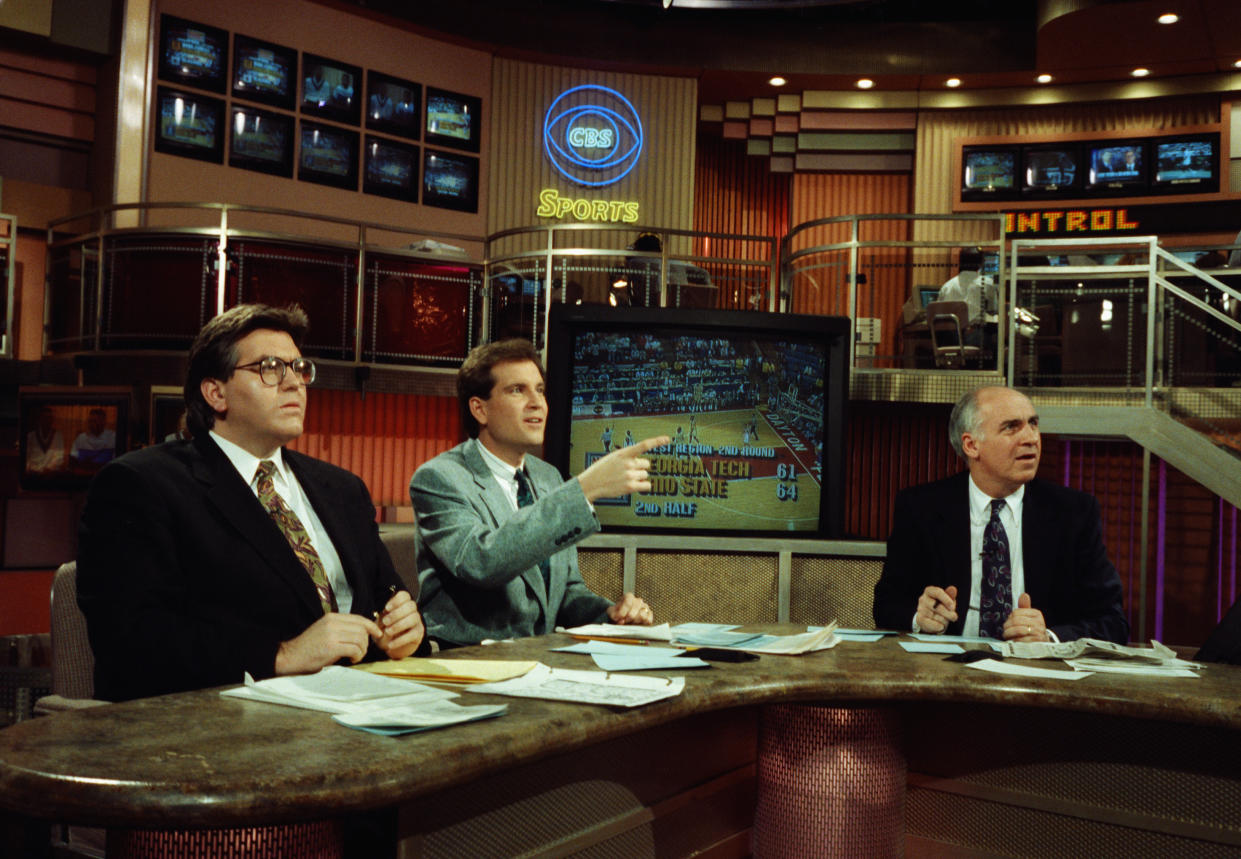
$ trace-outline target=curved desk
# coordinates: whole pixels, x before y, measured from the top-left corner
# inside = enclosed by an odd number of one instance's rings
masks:
[[[1157,791],[1209,790],[1218,815],[1153,828],[1165,837],[1200,839],[1241,848],[1241,667],[1207,666],[1199,678],[1167,681],[1097,674],[1079,681],[1020,679],[974,670],[932,655],[906,655],[890,636],[877,644],[842,643],[830,651],[687,671],[683,695],[634,710],[615,711],[602,707],[462,694],[465,702],[504,700],[510,713],[498,719],[390,739],[340,727],[325,714],[220,698],[217,689],[165,696],[38,718],[0,731],[0,808],[20,817],[119,828],[214,828],[323,819],[370,808],[406,806],[403,833],[425,833],[445,823],[437,808],[495,810],[508,801],[481,796],[507,780],[514,793],[534,793],[539,772],[559,770],[568,784],[585,776],[620,779],[647,810],[637,816],[657,827],[661,811],[697,817],[708,794],[752,817],[753,763],[760,713],[766,705],[813,704],[839,708],[884,707],[902,715],[910,773],[905,819],[910,845],[952,837],[951,833],[915,833],[916,792],[934,793],[927,820],[942,821],[956,801],[1015,803],[1031,773],[1070,761],[1103,769],[1089,784],[1123,781],[1136,788],[1146,767],[1164,774]],[[549,636],[502,646],[456,650],[445,656],[540,660],[555,667],[587,668],[585,658],[547,651],[569,642],[566,636]],[[1146,832],[1136,809],[1107,801],[1094,822]],[[1048,796],[1028,803],[1043,815],[1071,816],[1081,800]],[[1008,760],[980,759],[979,749],[1009,748]],[[1192,789],[1166,780],[1169,767],[1194,784]],[[685,772],[681,789],[669,789],[678,767]]]

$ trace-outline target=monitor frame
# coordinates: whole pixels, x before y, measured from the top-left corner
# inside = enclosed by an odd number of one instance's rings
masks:
[[[299,71],[298,50],[240,34],[236,34],[234,38],[232,72],[230,92],[233,98],[289,110],[293,109],[299,92],[300,83],[297,77]],[[286,91],[284,94],[260,90],[247,89],[246,85],[241,82],[241,70],[238,65],[242,62],[243,51],[248,55],[251,50],[268,51],[280,57],[287,71]]]
[[[479,153],[481,145],[482,98],[428,86],[424,95],[424,139],[426,143],[474,153]],[[430,103],[434,97],[446,98],[457,102],[465,109],[471,112],[479,120],[470,124],[470,135],[466,138],[435,132],[431,127]]]
[[[304,119],[299,121],[297,133],[297,180],[354,191],[358,189],[359,134],[357,131]],[[305,161],[306,154],[303,145],[303,136],[308,131],[318,131],[324,134],[337,136],[346,140],[351,151],[350,168],[347,175],[343,176],[307,165]]]
[[[418,141],[422,138],[423,109],[422,84],[370,70],[367,74],[366,101],[363,109],[365,113],[365,127],[369,130],[402,137],[411,140]],[[409,90],[414,100],[409,122],[373,117],[370,111],[370,99],[378,93],[380,87]]]
[[[363,146],[363,169],[362,176],[364,193],[381,196],[413,203],[418,203],[421,184],[421,159],[418,145],[373,135],[366,133]],[[409,189],[404,189],[387,183],[371,181],[370,177],[374,146],[389,147],[402,153],[408,158],[412,169],[412,181]]]
[[[754,538],[805,539],[839,538],[843,535],[844,517],[849,347],[852,328],[849,318],[734,310],[708,310],[664,308],[616,308],[605,305],[570,305],[559,303],[551,306],[546,355],[548,414],[545,439],[546,458],[568,479],[572,414],[571,344],[580,333],[606,331],[639,333],[662,332],[669,336],[701,333],[708,337],[726,334],[816,342],[824,347],[825,369],[823,396],[823,449],[821,467],[819,522],[816,530],[756,529],[749,525],[742,529],[718,529],[699,527],[656,527],[636,525],[607,525],[610,531],[661,534],[741,535]]]
[[[1085,168],[1082,183],[1083,196],[1144,196],[1149,190],[1149,151],[1147,138],[1123,138],[1114,140],[1096,140],[1084,142],[1082,146]],[[1096,153],[1103,150],[1120,150],[1132,148],[1141,154],[1141,168],[1139,177],[1131,179],[1092,181]]]
[[[1200,193],[1214,193],[1219,191],[1221,180],[1223,158],[1221,150],[1221,136],[1219,132],[1203,132],[1205,133],[1170,135],[1151,138],[1149,142],[1149,154],[1152,160],[1148,170],[1150,193],[1155,194]],[[1208,178],[1183,180],[1160,180],[1158,160],[1160,145],[1193,142],[1209,142],[1212,146],[1213,152],[1212,175]]]
[[[226,30],[202,24],[168,14],[161,14],[160,19],[160,35],[158,61],[158,77],[161,81],[213,92],[221,95],[225,94],[230,70],[230,52],[229,35]],[[173,37],[173,30],[179,28],[185,30],[200,30],[220,47],[220,67],[218,74],[203,76],[183,73],[169,63],[170,41]]]
[[[478,212],[480,172],[479,158],[454,152],[445,152],[424,147],[422,169],[422,204],[474,214]],[[431,174],[428,163],[436,157],[462,164],[471,176],[471,193],[465,198],[460,200],[449,195],[439,193],[427,186],[428,178]]]
[[[229,166],[292,179],[294,153],[298,144],[296,124],[293,116],[266,110],[239,103],[232,103],[229,116]],[[242,113],[282,125],[286,131],[286,143],[280,161],[270,161],[238,152],[236,147],[237,129],[237,116]]]
[[[306,116],[318,118],[353,126],[358,126],[360,122],[362,102],[367,91],[363,81],[363,70],[359,67],[321,56],[303,52],[298,78],[298,104],[300,113]],[[353,82],[353,96],[350,104],[342,106],[329,99],[327,104],[321,105],[307,97],[305,83],[309,75],[309,69],[318,66],[329,72],[326,82],[340,79],[340,75],[349,74]]]
[[[226,133],[224,126],[225,118],[225,101],[221,99],[160,85],[156,88],[153,130],[155,152],[190,158],[222,165]],[[215,132],[211,147],[205,147],[188,144],[163,134],[161,121],[163,103],[170,98],[181,98],[198,109],[210,112],[215,118]]]

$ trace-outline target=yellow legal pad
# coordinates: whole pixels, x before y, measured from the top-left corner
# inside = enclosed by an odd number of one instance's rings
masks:
[[[405,678],[418,681],[464,685],[501,681],[523,676],[539,663],[535,661],[513,661],[470,659],[445,659],[408,657],[403,659],[372,662],[353,666],[354,668],[372,673]]]

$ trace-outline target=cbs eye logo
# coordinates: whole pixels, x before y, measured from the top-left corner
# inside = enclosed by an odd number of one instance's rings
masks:
[[[626,176],[635,166],[643,148],[644,141],[641,121],[633,105],[616,90],[597,85],[581,85],[562,92],[552,103],[545,114],[543,126],[543,142],[548,159],[558,172],[575,183],[586,186],[599,187],[613,184]]]

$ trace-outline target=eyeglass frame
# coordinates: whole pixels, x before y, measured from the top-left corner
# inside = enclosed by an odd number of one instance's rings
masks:
[[[234,370],[249,370],[258,374],[263,384],[272,387],[276,387],[283,383],[287,372],[296,363],[309,368],[309,379],[305,378],[305,374],[294,369],[300,382],[304,385],[309,386],[314,382],[317,374],[316,366],[312,359],[303,356],[287,361],[277,356],[265,356],[259,360],[245,364],[235,366]],[[275,362],[267,367],[267,371],[278,370],[279,375],[275,381],[270,381],[265,377],[263,365],[268,362]]]

